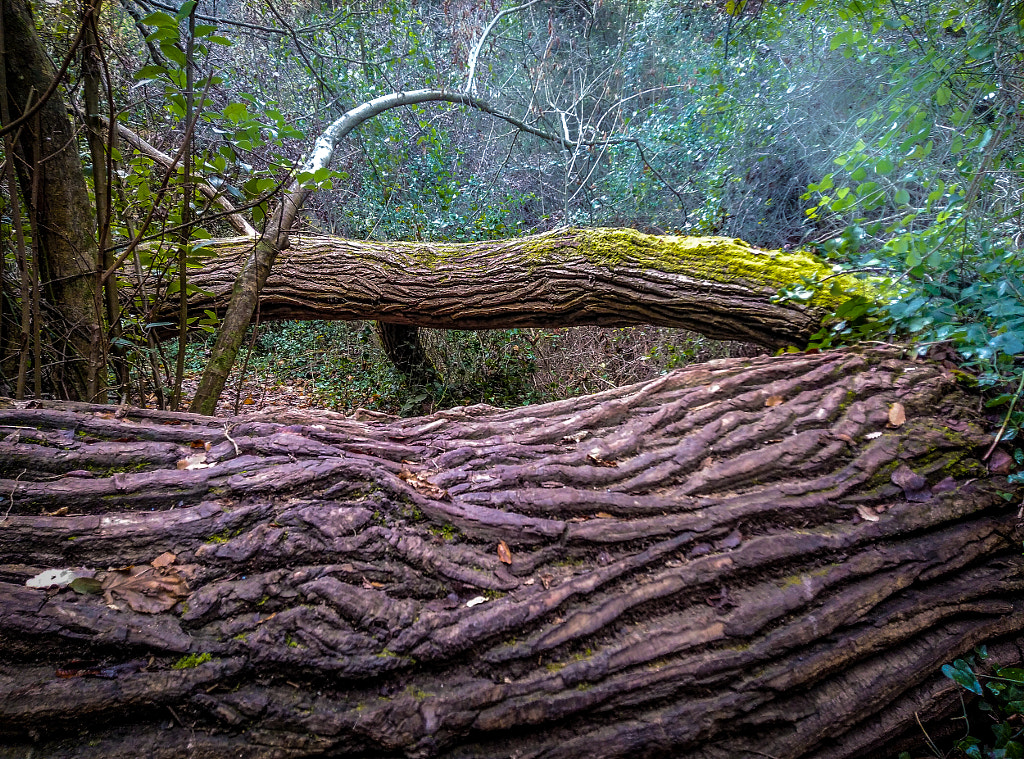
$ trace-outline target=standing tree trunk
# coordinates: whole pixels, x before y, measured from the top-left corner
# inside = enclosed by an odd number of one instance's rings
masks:
[[[376,330],[383,352],[399,372],[406,376],[415,387],[431,387],[442,381],[421,342],[418,327],[377,321]]]
[[[34,242],[40,254],[39,268],[47,304],[46,320],[54,346],[64,353],[59,375],[52,384],[72,398],[105,401],[106,367],[103,361],[103,329],[95,295],[97,284],[97,259],[96,224],[81,166],[76,135],[61,97],[55,91],[38,110],[37,118],[30,119],[19,128],[15,162],[25,198],[32,198],[33,181],[38,189],[38,203],[34,209],[39,239]],[[7,54],[4,62],[10,115],[16,119],[38,103],[57,76],[37,36],[32,15],[24,0],[1,0]]]
[[[1019,494],[978,460],[986,435],[974,399],[941,364],[904,359],[896,348],[714,362],[597,395],[506,411],[477,405],[417,419],[360,421],[329,413],[284,412],[231,419],[64,404],[3,404],[0,487],[9,513],[0,529],[0,756],[84,757],[659,757],[885,757],[921,737],[918,725],[960,706],[939,667],[984,641],[1003,664],[1020,662],[1024,635],[1024,580],[1017,517]],[[76,569],[75,589],[25,587],[43,569]]]

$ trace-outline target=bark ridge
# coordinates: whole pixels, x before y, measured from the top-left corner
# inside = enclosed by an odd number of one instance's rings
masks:
[[[926,720],[948,707],[952,690],[938,668],[986,640],[1003,663],[1021,660],[1024,582],[1013,491],[978,460],[986,435],[972,398],[940,364],[905,359],[893,348],[717,361],[597,395],[509,411],[476,405],[409,420],[286,411],[231,419],[76,404],[1,404],[0,487],[7,503],[0,543],[0,756],[128,756],[597,757],[879,757],[919,735],[915,714]],[[103,595],[26,587],[25,580],[48,568],[88,568],[100,578],[129,565],[188,582],[188,596],[160,613],[141,613],[118,589]]]

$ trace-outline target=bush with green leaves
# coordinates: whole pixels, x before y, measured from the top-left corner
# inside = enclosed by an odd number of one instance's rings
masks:
[[[1024,68],[1024,31],[1020,4],[985,0],[960,0],[954,3],[840,1],[830,4],[838,21],[831,34],[830,47],[861,66],[876,88],[876,97],[845,124],[833,168],[808,187],[809,217],[837,233],[822,246],[825,253],[879,277],[887,303],[877,314],[881,334],[911,334],[922,349],[939,342],[952,342],[983,388],[995,393],[989,406],[1006,410],[1003,440],[1013,440],[1024,423],[1024,412],[1017,408],[1024,377],[1018,358],[1024,353],[1024,224],[1024,146],[1018,80]],[[825,3],[807,1],[803,9],[820,9]]]
[[[931,740],[927,739],[934,756],[943,759],[947,757],[966,757],[970,759],[1024,759],[1024,670],[1016,667],[1000,667],[988,661],[989,655],[985,646],[980,646],[969,656],[942,667],[942,672],[964,690],[961,695],[965,707],[960,718],[964,724],[964,735],[955,742],[951,752],[944,754]],[[900,759],[912,759],[911,754],[905,752],[900,754]]]

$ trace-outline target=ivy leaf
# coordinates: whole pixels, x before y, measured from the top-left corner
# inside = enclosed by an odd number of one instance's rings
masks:
[[[951,665],[944,665],[942,669],[942,673],[966,689],[978,695],[982,695],[982,689],[980,683],[969,666],[961,660],[957,660],[955,663],[963,664],[963,668],[959,668]]]

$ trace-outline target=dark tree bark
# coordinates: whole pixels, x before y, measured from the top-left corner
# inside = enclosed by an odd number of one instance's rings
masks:
[[[782,288],[801,283],[801,277],[824,278],[834,274],[826,265],[807,254],[758,250],[733,239],[654,236],[627,229],[566,229],[527,238],[465,244],[359,242],[337,238],[299,237],[279,256],[260,294],[260,318],[367,320],[441,329],[481,329],[588,325],[621,326],[648,324],[686,328],[717,339],[759,343],[774,348],[803,343],[820,328],[822,318],[850,295],[820,294],[807,304],[776,300]],[[210,247],[215,257],[191,276],[194,284],[213,295],[195,294],[189,305],[196,314],[207,308],[223,314],[242,260],[247,258],[253,241],[239,237]],[[871,293],[870,286],[848,275],[831,279],[854,293]],[[174,321],[169,309],[153,319]]]
[[[441,379],[426,352],[420,339],[418,327],[377,321],[376,330],[383,351],[398,371],[405,375],[415,386],[426,387],[439,383]]]
[[[62,99],[54,93],[33,116],[18,129],[16,165],[25,200],[37,196],[35,209],[40,269],[48,310],[45,318],[57,349],[65,351],[61,377],[53,383],[71,398],[103,401],[106,370],[103,360],[103,329],[95,295],[98,288],[96,224],[80,162],[77,140]],[[38,39],[32,14],[24,0],[2,0],[7,94],[11,117],[17,119],[38,103],[57,75]]]
[[[163,757],[747,757],[884,757],[921,736],[917,725],[960,705],[939,667],[984,641],[1004,664],[1024,659],[1024,578],[1017,525],[1018,494],[977,458],[990,438],[977,414],[978,403],[945,367],[886,349],[715,362],[598,395],[506,411],[477,405],[410,420],[283,412],[228,419],[83,405],[2,403],[0,455],[5,517],[0,533],[0,756]],[[106,596],[25,586],[38,572],[63,568],[101,570],[79,590],[105,589]]]

